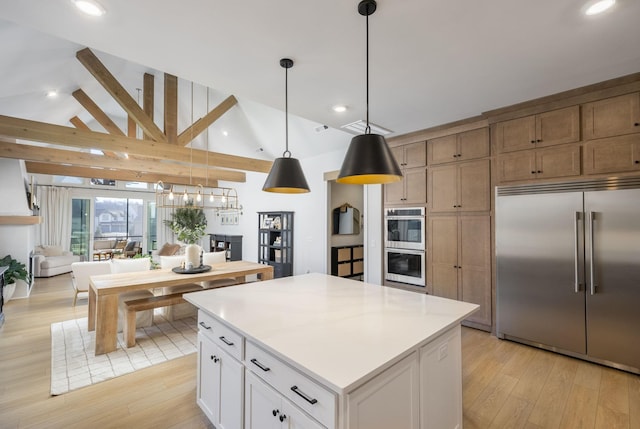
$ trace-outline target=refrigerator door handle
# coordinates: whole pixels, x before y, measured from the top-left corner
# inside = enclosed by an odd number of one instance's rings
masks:
[[[575,293],[580,293],[579,268],[579,221],[581,216],[581,212],[575,212],[574,227],[574,262],[574,289]]]
[[[589,244],[590,266],[589,270],[590,274],[590,294],[595,296],[596,290],[595,278],[594,241],[594,226],[595,212],[589,211]]]

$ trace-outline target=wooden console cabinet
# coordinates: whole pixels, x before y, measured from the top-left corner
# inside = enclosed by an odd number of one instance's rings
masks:
[[[331,274],[335,276],[344,277],[353,277],[362,276],[364,273],[364,249],[363,245],[352,245],[348,246],[340,246],[332,247],[331,252]]]

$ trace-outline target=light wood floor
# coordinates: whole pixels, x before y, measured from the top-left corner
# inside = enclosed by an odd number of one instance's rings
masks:
[[[213,428],[195,403],[196,354],[187,356],[55,397],[50,397],[50,323],[86,316],[86,299],[71,307],[73,295],[68,274],[47,279],[37,279],[30,298],[10,301],[5,308],[6,321],[0,329],[0,428]],[[482,331],[463,328],[463,395],[465,429],[506,428],[619,428],[640,429],[640,377],[510,342],[499,340]]]

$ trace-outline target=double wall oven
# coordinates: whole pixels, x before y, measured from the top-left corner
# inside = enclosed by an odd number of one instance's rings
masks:
[[[408,208],[385,208],[385,280],[402,283],[421,288],[425,288],[426,270],[426,260],[425,211],[424,207]]]

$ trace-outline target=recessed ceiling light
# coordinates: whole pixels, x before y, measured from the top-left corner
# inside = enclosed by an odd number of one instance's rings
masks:
[[[46,96],[49,98],[54,98],[58,96],[58,94],[57,90],[49,90],[48,92],[47,90]]]
[[[336,105],[332,107],[333,111],[337,113],[342,113],[346,111],[347,110],[347,106],[343,105]]]
[[[223,131],[222,132],[222,133],[225,137],[228,136],[228,132],[225,130]]]
[[[589,6],[585,12],[586,15],[595,15],[603,12],[611,7],[615,4],[615,0],[601,0],[594,3],[590,6]]]
[[[78,9],[84,13],[88,15],[96,17],[103,16],[106,12],[103,6],[98,3],[97,1],[93,0],[71,0]]]

